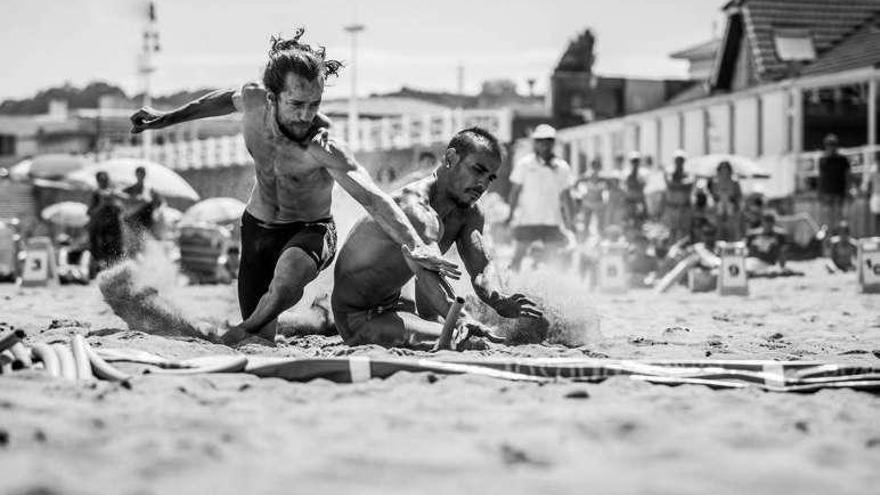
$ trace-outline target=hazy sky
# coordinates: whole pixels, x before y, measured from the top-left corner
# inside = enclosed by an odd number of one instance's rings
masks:
[[[331,57],[350,60],[349,36],[341,28],[356,18],[368,28],[359,36],[358,83],[361,94],[396,89],[402,85],[441,90],[456,90],[456,65],[464,65],[466,91],[476,91],[486,78],[512,78],[524,89],[527,78],[537,78],[539,90],[544,88],[550,73],[569,41],[588,27],[597,35],[597,72],[604,74],[655,77],[685,75],[685,64],[668,59],[668,53],[711,38],[714,20],[720,33],[723,26],[720,0],[207,0],[157,0],[162,52],[153,82],[154,92],[161,94],[180,89],[230,86],[259,77],[271,33],[290,33],[296,24],[307,27],[306,41],[325,44]],[[119,84],[129,91],[139,90],[135,63],[146,9],[146,0],[1,0],[0,35],[0,98],[29,96],[40,89],[69,81],[78,85],[97,79]],[[345,71],[328,91],[328,97],[347,95],[351,79]]]

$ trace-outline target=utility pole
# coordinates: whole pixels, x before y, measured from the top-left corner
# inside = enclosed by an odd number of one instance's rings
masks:
[[[351,92],[349,101],[348,118],[348,143],[354,150],[359,149],[360,144],[359,139],[359,123],[358,106],[357,83],[357,44],[358,34],[365,29],[365,25],[355,22],[343,28],[351,35],[351,69],[350,73],[351,85]]]
[[[152,75],[156,68],[154,59],[154,55],[159,52],[159,35],[156,20],[156,8],[155,1],[150,0],[148,4],[147,20],[142,33],[142,44],[138,64],[138,71],[141,80],[143,92],[143,100],[142,104],[145,108],[151,106],[151,83]],[[142,133],[142,153],[144,159],[149,158],[152,145],[152,131],[149,130]]]

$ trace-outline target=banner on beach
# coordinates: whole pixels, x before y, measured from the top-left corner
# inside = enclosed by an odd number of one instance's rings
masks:
[[[668,385],[698,384],[720,389],[754,387],[777,392],[810,392],[826,388],[845,388],[880,391],[880,366],[858,366],[799,361],[730,360],[650,360],[575,359],[559,358],[525,359],[465,359],[447,360],[412,358],[373,358],[362,356],[343,358],[296,358],[290,359],[250,358],[244,372],[266,377],[275,377],[293,381],[308,381],[319,378],[341,383],[354,383],[376,378],[385,378],[400,371],[482,375],[508,380],[542,382],[562,380],[600,382],[612,376],[625,376],[635,380]]]
[[[281,378],[293,381],[306,381],[321,378],[340,383],[352,383],[390,376],[400,371],[482,375],[509,380],[542,382],[562,380],[600,382],[613,376],[625,376],[635,380],[668,385],[698,384],[720,389],[754,387],[776,392],[810,392],[826,388],[845,388],[880,391],[880,366],[857,366],[799,361],[663,360],[657,361],[549,358],[539,359],[473,359],[447,360],[408,358],[375,358],[356,356],[345,358],[306,359],[251,359],[244,371],[260,376]]]
[[[773,392],[811,392],[831,387],[880,392],[880,365],[837,364],[814,361],[725,360],[624,360],[585,358],[527,358],[407,357],[379,357],[359,356],[320,358],[283,358],[237,354],[207,356],[183,360],[174,360],[136,349],[92,349],[81,335],[74,336],[69,347],[58,343],[54,352],[49,352],[48,346],[40,345],[28,353],[18,333],[0,336],[0,352],[7,347],[19,347],[19,358],[9,357],[10,363],[20,358],[19,367],[29,367],[31,354],[51,375],[75,379],[98,378],[124,382],[133,376],[115,368],[109,363],[130,363],[150,366],[143,373],[170,374],[244,373],[301,382],[323,379],[338,383],[354,383],[387,378],[399,372],[430,372],[440,374],[466,374],[515,381],[533,382],[574,381],[595,383],[617,376],[645,382],[670,385],[697,384],[719,389],[755,387]]]

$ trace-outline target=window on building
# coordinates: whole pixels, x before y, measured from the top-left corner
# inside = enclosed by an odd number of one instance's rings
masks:
[[[15,136],[11,135],[0,135],[0,156],[11,156],[16,154],[16,140]]]
[[[816,56],[816,51],[809,31],[801,29],[776,29],[774,32],[774,43],[777,56],[780,60],[788,62],[808,61],[815,60]]]

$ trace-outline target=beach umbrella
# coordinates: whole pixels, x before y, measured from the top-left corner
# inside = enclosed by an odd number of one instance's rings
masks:
[[[191,224],[205,223],[216,224],[222,224],[237,221],[241,217],[246,205],[238,199],[226,197],[206,199],[192,206],[183,214],[182,223]]]
[[[68,154],[47,154],[45,155],[40,155],[32,159],[24,160],[13,166],[10,170],[10,176],[15,180],[23,181],[30,179],[58,179],[72,172],[94,165],[95,162],[83,156],[72,155]]]
[[[88,223],[89,219],[87,205],[78,202],[66,201],[53,204],[43,209],[41,213],[41,218],[58,226],[78,228],[83,227]]]
[[[146,171],[146,185],[165,197],[188,199],[196,202],[200,197],[187,181],[170,169],[158,163],[140,159],[111,159],[65,175],[64,180],[78,187],[92,190],[97,188],[95,174],[100,171],[107,172],[114,186],[127,186],[135,183],[135,168],[142,166]]]
[[[753,160],[749,158],[737,155],[719,154],[706,155],[688,158],[685,163],[685,171],[690,174],[703,177],[712,177],[716,175],[717,166],[722,162],[726,161],[730,163],[732,167],[734,175],[743,178],[769,178],[770,176],[766,170]]]

